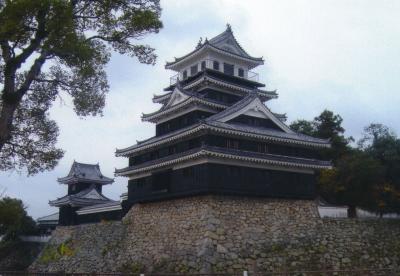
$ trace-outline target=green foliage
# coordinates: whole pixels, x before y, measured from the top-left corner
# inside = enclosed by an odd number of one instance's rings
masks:
[[[364,134],[358,143],[358,148],[352,148],[349,143],[353,141],[352,137],[346,138],[344,134],[345,130],[342,126],[343,119],[338,115],[326,110],[312,121],[298,120],[291,124],[292,130],[308,135],[321,138],[330,139],[332,145],[331,149],[321,150],[321,159],[332,160],[335,166],[333,170],[320,171],[318,185],[319,194],[325,199],[332,203],[349,205],[349,215],[355,216],[355,208],[360,207],[378,213],[400,212],[400,139],[387,127],[381,124],[371,124],[364,129]]]
[[[60,258],[65,257],[69,257],[74,256],[75,252],[71,240],[69,240],[57,246],[53,245],[50,244],[45,247],[40,256],[38,260],[40,263],[44,264],[48,264],[52,262],[58,261]]]
[[[384,167],[384,181],[375,187],[373,195],[375,199],[374,204],[368,209],[380,213],[396,212],[400,213],[400,140],[395,133],[385,126],[381,124],[371,124],[364,129],[364,137],[358,142],[359,148],[376,160]]]
[[[36,233],[37,230],[35,222],[27,213],[24,206],[22,201],[14,198],[5,197],[0,199],[0,235],[4,235],[3,240],[17,240],[19,235]]]
[[[326,198],[332,199],[338,204],[348,205],[351,209],[353,217],[356,206],[367,208],[370,207],[375,199],[371,196],[378,185],[384,181],[384,168],[379,162],[363,152],[355,151],[354,153],[344,156],[338,160],[337,165],[335,168],[329,171],[326,170],[321,172],[319,182],[321,194]]]
[[[56,247],[52,245],[47,245],[42,252],[38,260],[39,263],[44,264],[48,264],[55,261],[59,260],[61,257],[57,250],[57,247]]]
[[[2,0],[0,4],[0,45],[1,49],[0,62],[0,170],[20,169],[27,168],[28,175],[54,168],[64,152],[56,147],[58,128],[55,122],[49,119],[49,110],[53,102],[64,95],[72,100],[75,112],[80,116],[91,116],[102,115],[106,95],[109,89],[105,68],[110,58],[112,50],[138,59],[141,63],[154,64],[156,59],[154,49],[149,46],[135,43],[145,36],[152,33],[157,33],[162,26],[160,19],[161,10],[159,0],[43,0],[39,1],[23,0],[6,1]]]
[[[313,121],[299,120],[292,122],[290,126],[294,131],[305,134],[311,136],[326,139],[330,139],[331,145],[331,149],[325,149],[321,151],[321,157],[327,160],[331,160],[335,163],[342,156],[347,153],[350,149],[349,143],[353,141],[352,137],[347,138],[343,135],[345,130],[342,126],[343,120],[341,116],[332,112],[328,110],[324,110],[319,116],[315,117]]]

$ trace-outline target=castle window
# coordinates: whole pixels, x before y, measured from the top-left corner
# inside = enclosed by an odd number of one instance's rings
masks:
[[[261,143],[259,144],[258,145],[258,152],[263,153],[268,153],[268,148],[267,144]]]
[[[227,141],[226,139],[226,147],[229,148],[234,149],[238,149],[239,147],[239,141],[235,140],[228,139]]]
[[[213,61],[213,69],[216,70],[221,70],[219,69],[220,65],[219,67],[219,62],[217,61]]]
[[[187,70],[184,70],[183,73],[183,79],[186,79],[187,77]]]
[[[202,61],[201,64],[201,70],[205,70],[206,66],[206,61]]]
[[[175,146],[171,146],[170,148],[169,146],[169,154],[175,154],[176,152],[176,147]]]
[[[196,64],[190,67],[190,72],[192,76],[196,74],[198,71],[198,65]]]
[[[239,68],[238,71],[238,76],[240,77],[244,77],[244,70],[241,68]]]
[[[234,75],[234,65],[226,63],[224,63],[224,73],[228,75]]]

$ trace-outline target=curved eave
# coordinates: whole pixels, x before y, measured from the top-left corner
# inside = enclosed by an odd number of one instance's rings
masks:
[[[161,95],[153,95],[153,100],[152,98],[153,103],[162,103],[166,101],[168,101],[168,100],[172,94],[172,92],[168,92],[168,93]]]
[[[303,169],[331,169],[332,167],[330,162],[310,159],[282,156],[267,154],[263,156],[260,154],[256,154],[253,156],[240,155],[244,153],[244,152],[237,151],[237,153],[226,153],[208,148],[196,150],[181,154],[177,154],[168,158],[159,159],[158,162],[149,161],[138,166],[134,166],[114,171],[116,176],[129,176],[133,174],[144,173],[156,169],[178,164],[186,161],[190,161],[204,157],[207,158],[213,158],[238,161],[243,162],[248,162],[254,164],[263,164],[272,166],[292,168]]]
[[[86,206],[104,203],[110,200],[108,199],[101,200],[99,199],[87,199],[73,198],[69,198],[64,200],[63,199],[59,199],[51,201],[49,201],[49,205],[54,207],[58,207],[67,205],[80,207],[82,206]]]
[[[161,117],[167,116],[168,115],[180,109],[184,109],[184,108],[189,106],[193,103],[194,104],[201,104],[201,105],[217,109],[224,109],[228,106],[226,105],[217,103],[209,101],[205,99],[201,99],[196,97],[191,97],[186,100],[176,105],[166,109],[161,108],[161,109],[155,112],[147,114],[143,114],[142,117],[142,121],[146,121],[153,122]]]
[[[257,89],[257,91],[258,95],[262,97],[266,97],[272,99],[277,99],[278,97],[278,95],[277,90],[268,91],[264,90]]]
[[[178,140],[190,136],[194,135],[201,131],[206,130],[213,131],[211,132],[216,133],[234,136],[243,137],[259,140],[276,142],[290,144],[294,144],[302,146],[312,147],[319,148],[330,148],[331,146],[329,142],[324,140],[319,142],[307,141],[299,139],[287,138],[255,133],[218,127],[217,127],[203,123],[202,124],[192,127],[184,131],[176,133],[175,135],[169,135],[161,136],[155,141],[147,144],[145,140],[143,144],[136,145],[123,149],[117,149],[115,153],[117,157],[120,156],[126,157],[137,152],[145,150]]]
[[[122,210],[122,207],[119,201],[111,201],[113,202],[109,202],[102,204],[98,204],[85,207],[82,208],[77,211],[77,214],[80,215],[90,214],[95,213],[99,213],[117,211]]]
[[[100,184],[105,185],[110,184],[114,182],[114,179],[109,178],[105,177],[104,178],[103,180],[96,180],[84,178],[72,177],[66,177],[62,178],[58,178],[57,181],[62,184],[67,184],[67,185],[71,184],[75,184],[81,182],[87,183]]]
[[[175,58],[175,61],[171,62],[166,62],[165,68],[167,69],[176,70],[176,67],[183,63],[187,60],[191,58],[195,57],[208,49],[212,50],[220,54],[223,54],[228,56],[234,58],[251,63],[252,63],[252,67],[249,68],[251,69],[257,66],[265,64],[264,63],[264,59],[261,57],[257,58],[253,57],[245,57],[219,48],[212,45],[208,43],[205,43],[188,54],[179,58]]]

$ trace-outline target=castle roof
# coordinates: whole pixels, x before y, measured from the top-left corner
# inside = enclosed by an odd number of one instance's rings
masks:
[[[185,162],[200,159],[205,159],[209,161],[228,160],[235,162],[241,162],[245,164],[252,165],[257,164],[261,165],[296,169],[326,169],[331,168],[331,162],[327,161],[322,161],[314,159],[303,158],[255,152],[208,146],[200,146],[202,147],[193,149],[183,152],[171,155],[155,160],[145,162],[136,166],[132,166],[121,169],[116,169],[115,174],[118,176],[131,176],[135,174],[144,173],[155,169],[159,169]]]
[[[252,67],[255,67],[264,63],[263,57],[253,57],[248,54],[240,45],[234,36],[230,25],[228,23],[226,30],[220,34],[213,38],[209,40],[205,39],[204,43],[200,43],[193,51],[181,57],[177,58],[172,62],[166,62],[166,69],[174,69],[177,65],[185,60],[195,56],[207,50],[215,51],[215,52],[231,56],[231,57],[247,61],[251,64]]]
[[[102,194],[100,192],[99,193],[93,184],[92,186],[77,193],[64,196],[55,200],[51,201],[49,201],[49,205],[52,206],[58,207],[66,205],[69,205],[75,207],[79,207],[93,205],[102,203],[111,202],[112,200],[106,197]]]
[[[97,204],[84,207],[80,208],[77,212],[78,215],[83,215],[87,214],[98,213],[114,211],[121,210],[122,208],[121,203],[118,201],[107,201],[109,202]]]
[[[49,224],[57,224],[59,219],[59,214],[58,212],[45,216],[41,217],[36,220],[38,224],[42,225]]]
[[[314,147],[330,147],[330,143],[328,139],[322,139],[309,136],[295,132],[289,128],[273,113],[262,103],[256,93],[252,93],[235,104],[199,123],[167,133],[163,135],[154,137],[143,141],[133,146],[123,149],[116,149],[116,156],[128,156],[131,154],[157,146],[165,144],[181,139],[195,135],[205,130],[210,132],[236,136],[248,137],[248,138],[279,142]],[[230,120],[235,117],[248,113],[249,111],[251,115],[262,116],[269,119],[281,129],[279,130],[270,128],[253,126],[232,122]]]
[[[229,105],[218,101],[203,97],[198,94],[187,91],[178,86],[177,86],[174,91],[170,96],[167,103],[158,110],[154,112],[141,115],[143,121],[157,122],[161,118],[166,119],[168,115],[172,114],[176,114],[177,110],[183,110],[195,105],[198,106],[202,106],[212,110],[220,110],[225,108]]]
[[[100,170],[99,164],[91,164],[79,163],[74,161],[68,174],[66,177],[58,178],[58,182],[64,184],[71,184],[80,182],[89,183],[93,183],[105,185],[106,184],[110,184],[114,182],[114,180],[103,175]]]

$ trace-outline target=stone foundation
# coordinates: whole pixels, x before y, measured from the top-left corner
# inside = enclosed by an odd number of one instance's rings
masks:
[[[400,221],[383,220],[327,219],[319,218],[315,202],[302,200],[278,200],[214,196],[200,196],[196,197],[159,202],[134,205],[125,217],[122,222],[116,222],[82,225],[71,227],[58,227],[47,247],[31,267],[31,270],[46,271],[89,272],[96,271],[109,272],[118,271],[141,272],[233,272],[245,270],[256,272],[268,272],[272,271],[332,268],[336,269],[353,268],[386,268],[399,267],[400,261]]]

